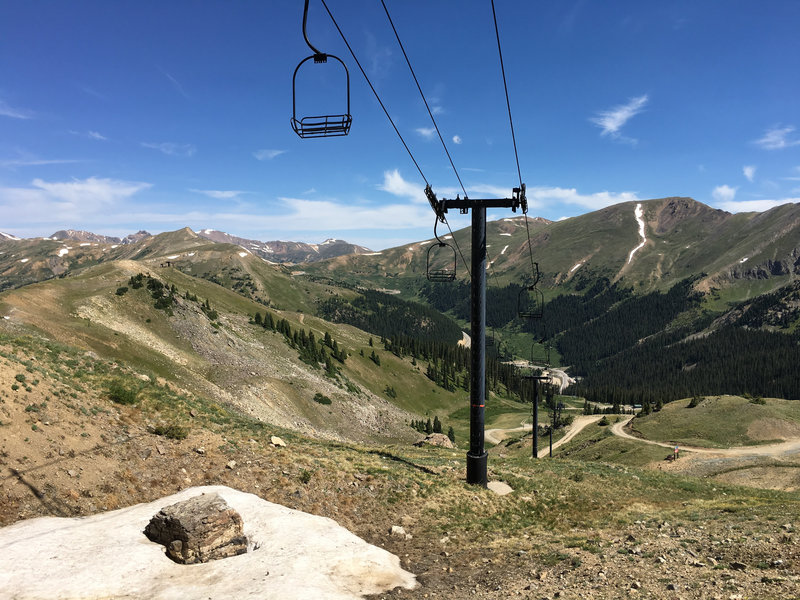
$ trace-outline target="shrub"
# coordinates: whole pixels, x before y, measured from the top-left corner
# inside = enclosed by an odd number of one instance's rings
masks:
[[[605,426],[609,425],[609,421],[607,417],[608,416],[603,416],[601,420],[599,421],[598,422],[598,426]]]
[[[122,287],[118,287],[115,293],[116,295],[121,296],[128,292],[129,287],[125,286],[120,286]]]
[[[310,471],[306,469],[302,469],[299,476],[300,481],[304,484],[308,484],[311,479],[312,475]]]
[[[329,405],[333,402],[330,398],[323,394],[318,392],[319,393],[316,393],[313,399],[316,402],[323,405]]]
[[[138,403],[138,390],[132,388],[127,386],[122,382],[118,380],[114,380],[109,384],[108,391],[109,398],[116,403],[126,405],[132,405]]]
[[[23,383],[25,382],[26,378],[24,374],[19,374],[15,375],[16,382],[17,381]]]
[[[766,401],[761,397],[756,396],[758,397],[754,397],[749,400],[749,403],[757,405],[765,405]]]
[[[693,408],[697,406],[701,403],[702,399],[698,396],[693,396],[690,402],[687,406],[687,408]]]
[[[169,438],[169,439],[182,440],[187,438],[188,434],[188,428],[174,424],[162,425],[154,426],[151,430],[153,434]]]

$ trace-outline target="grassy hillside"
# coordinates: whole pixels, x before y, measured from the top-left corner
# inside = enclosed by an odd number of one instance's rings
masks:
[[[800,437],[800,402],[772,398],[760,399],[751,399],[735,396],[703,397],[697,406],[688,409],[691,399],[686,399],[669,403],[660,411],[635,419],[632,428],[646,438],[654,441],[673,442],[688,445],[716,448],[757,444],[779,441],[789,438]]]
[[[421,585],[415,596],[498,598],[530,595],[575,597],[641,594],[671,598],[667,585],[680,586],[687,598],[711,597],[722,589],[727,594],[747,593],[748,597],[793,597],[800,593],[794,565],[800,556],[791,524],[800,516],[797,494],[755,490],[656,471],[569,459],[490,458],[489,477],[510,483],[514,491],[505,497],[464,483],[464,452],[399,445],[364,445],[312,439],[258,421],[203,398],[180,393],[172,383],[144,379],[138,369],[91,355],[85,351],[33,337],[0,336],[0,515],[2,525],[41,515],[68,516],[91,514],[157,498],[198,483],[228,485],[293,508],[333,518],[363,538],[400,556],[403,566],[418,575]],[[410,538],[389,535],[391,525],[403,525]],[[276,434],[287,444],[285,448],[270,443]]]

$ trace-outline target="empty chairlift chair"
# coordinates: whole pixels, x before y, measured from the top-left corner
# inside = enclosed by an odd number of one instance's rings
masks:
[[[320,52],[309,41],[306,32],[306,26],[309,0],[306,0],[303,19],[303,33],[306,43],[314,53],[301,61],[295,69],[292,82],[293,102],[293,115],[291,119],[292,129],[302,138],[311,138],[344,136],[349,133],[352,122],[352,117],[350,113],[350,83],[349,72],[344,62],[334,55]],[[312,58],[314,64],[327,64],[329,59],[333,59],[339,63],[344,70],[345,78],[346,105],[345,112],[340,114],[332,114],[298,117],[297,110],[297,75],[303,65]]]
[[[436,230],[439,220],[437,216],[434,228],[434,232],[437,242],[430,246],[427,253],[426,269],[427,279],[433,282],[452,282],[456,277],[456,271],[457,261],[455,248],[439,239]]]

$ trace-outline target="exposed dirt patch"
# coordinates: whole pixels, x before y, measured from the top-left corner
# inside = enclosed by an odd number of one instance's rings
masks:
[[[775,418],[764,418],[753,422],[747,429],[747,436],[756,441],[766,441],[779,439],[784,440],[800,438],[800,423],[793,422]]]
[[[757,467],[742,469],[714,476],[714,480],[729,484],[742,485],[764,489],[780,490],[794,492],[800,489],[800,467],[790,466],[770,466],[768,467]]]

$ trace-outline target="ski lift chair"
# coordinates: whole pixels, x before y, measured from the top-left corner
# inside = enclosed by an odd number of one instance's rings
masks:
[[[434,235],[437,242],[430,246],[427,252],[426,270],[427,280],[434,282],[452,282],[456,277],[457,258],[455,248],[438,238],[437,229],[439,219],[437,215],[434,228]],[[436,265],[444,263],[444,267],[437,267]]]
[[[291,120],[292,128],[299,137],[304,138],[333,137],[348,135],[352,122],[352,117],[350,113],[350,83],[349,72],[344,62],[336,56],[321,52],[310,43],[306,30],[309,0],[305,0],[303,19],[303,34],[305,41],[313,53],[301,61],[295,69],[292,82],[293,102],[293,114]],[[297,91],[296,87],[297,75],[301,67],[308,61],[312,59],[315,64],[327,64],[328,58],[334,59],[341,65],[345,72],[346,88],[346,109],[344,113],[315,116],[307,116],[298,118],[297,111]]]
[[[521,289],[518,296],[518,315],[522,318],[541,318],[543,314],[544,297],[541,291],[537,289],[535,285],[531,285]]]
[[[299,137],[304,138],[335,137],[348,135],[352,122],[352,117],[350,113],[350,87],[349,72],[343,61],[334,55],[321,53],[317,53],[302,60],[295,69],[293,80],[293,115],[291,119],[292,128]],[[325,64],[329,58],[334,59],[340,63],[345,72],[346,80],[346,109],[344,113],[327,115],[298,117],[297,112],[297,94],[296,85],[297,75],[302,65],[313,58],[315,64]]]

